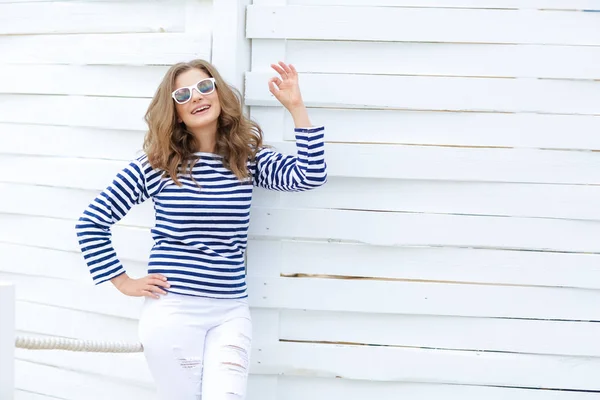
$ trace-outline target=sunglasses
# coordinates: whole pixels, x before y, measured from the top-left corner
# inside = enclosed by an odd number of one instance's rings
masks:
[[[179,88],[172,92],[172,96],[175,101],[179,104],[183,104],[189,101],[192,97],[193,90],[196,89],[200,94],[205,95],[211,94],[215,89],[216,85],[215,78],[206,78],[201,80],[194,85],[186,87]]]

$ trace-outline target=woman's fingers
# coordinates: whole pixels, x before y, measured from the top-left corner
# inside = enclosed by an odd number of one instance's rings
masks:
[[[168,293],[160,288],[161,287],[151,285],[147,285],[144,289],[144,291],[148,291],[153,293],[166,295]]]
[[[295,68],[291,63],[289,66],[290,72],[291,70],[291,75],[297,76],[297,70]]]
[[[150,291],[144,290],[141,293],[142,296],[152,298],[158,299],[159,297],[159,296]]]
[[[285,72],[287,74],[291,74],[292,72],[291,68],[288,65],[281,61],[278,62],[280,63],[278,63]]]
[[[170,284],[166,281],[161,280],[163,279],[151,278],[148,280],[148,284],[155,285],[155,286],[168,287],[166,288],[170,287]]]
[[[279,87],[282,83],[283,82],[280,78],[276,77],[272,77],[274,78],[271,78],[271,82],[278,86]]]
[[[283,79],[285,79],[288,77],[288,73],[280,65],[276,64],[271,64],[271,67],[280,74]]]
[[[279,87],[278,87],[281,82],[281,80],[280,79],[275,77],[276,78],[271,78],[269,81],[269,90],[273,95],[277,96],[278,94]]]

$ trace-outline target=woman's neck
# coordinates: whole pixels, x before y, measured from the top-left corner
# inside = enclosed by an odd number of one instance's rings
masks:
[[[214,153],[216,150],[216,127],[212,128],[196,129],[192,131],[195,137],[198,144],[197,152]]]

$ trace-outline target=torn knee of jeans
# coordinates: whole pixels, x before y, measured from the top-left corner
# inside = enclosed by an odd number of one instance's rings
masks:
[[[229,354],[227,361],[222,361],[222,365],[230,370],[245,374],[247,373],[249,360],[248,351],[243,347],[236,345],[225,345],[224,348]]]
[[[190,369],[200,367],[202,363],[201,359],[197,358],[179,358],[177,359],[181,367],[185,369]]]

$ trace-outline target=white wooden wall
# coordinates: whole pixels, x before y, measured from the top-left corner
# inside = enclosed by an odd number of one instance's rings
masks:
[[[600,97],[600,13],[578,10],[600,10],[600,1],[552,0],[255,0],[248,10],[247,35],[252,41],[252,65],[246,81],[246,101],[253,116],[262,123],[271,142],[292,150],[292,122],[262,84],[269,75],[269,62],[279,59],[295,64],[301,73],[301,86],[314,123],[327,125],[327,155],[331,179],[323,189],[305,194],[259,193],[254,211],[254,245],[249,251],[249,270],[254,274],[253,303],[274,328],[255,356],[255,368],[278,374],[275,400],[338,399],[585,400],[600,396]]]
[[[3,172],[0,176],[0,279],[16,283],[17,300],[16,321],[19,334],[91,339],[137,341],[137,320],[141,299],[125,298],[109,285],[94,287],[78,249],[74,230],[75,220],[92,198],[110,182],[116,172],[141,149],[145,127],[143,116],[151,97],[168,66],[176,62],[200,57],[212,60],[232,83],[241,85],[249,63],[249,50],[244,37],[244,3],[218,0],[30,1],[0,1],[0,168]],[[141,354],[116,355],[17,350],[16,355],[16,400],[60,399],[71,400],[129,399],[153,398],[151,380]],[[125,264],[133,275],[143,276],[151,239],[147,228],[152,222],[152,207],[149,203],[135,210],[116,230],[116,246]]]
[[[400,399],[580,400],[596,398],[600,389],[600,324],[600,292],[600,155],[600,135],[600,17],[600,13],[572,11],[576,9],[600,9],[598,0],[322,0],[255,0],[244,15],[246,1],[203,0],[15,2],[0,0],[0,167],[5,173],[0,176],[0,278],[17,283],[17,326],[19,333],[105,340],[135,340],[140,301],[119,295],[110,285],[92,287],[74,237],[75,218],[118,169],[139,150],[143,136],[143,113],[168,64],[197,57],[209,58],[240,88],[246,70],[245,92],[252,116],[262,124],[269,142],[286,151],[293,151],[292,122],[265,89],[270,63],[279,59],[294,63],[301,72],[302,88],[314,122],[326,125],[330,183],[317,191],[300,194],[256,193],[249,251],[249,277],[255,332],[249,400]],[[17,400],[40,400],[50,397],[73,400],[152,398],[152,383],[140,354],[118,355],[17,351]],[[152,208],[147,204],[137,208],[115,229],[115,246],[131,273],[142,276],[151,240]]]

